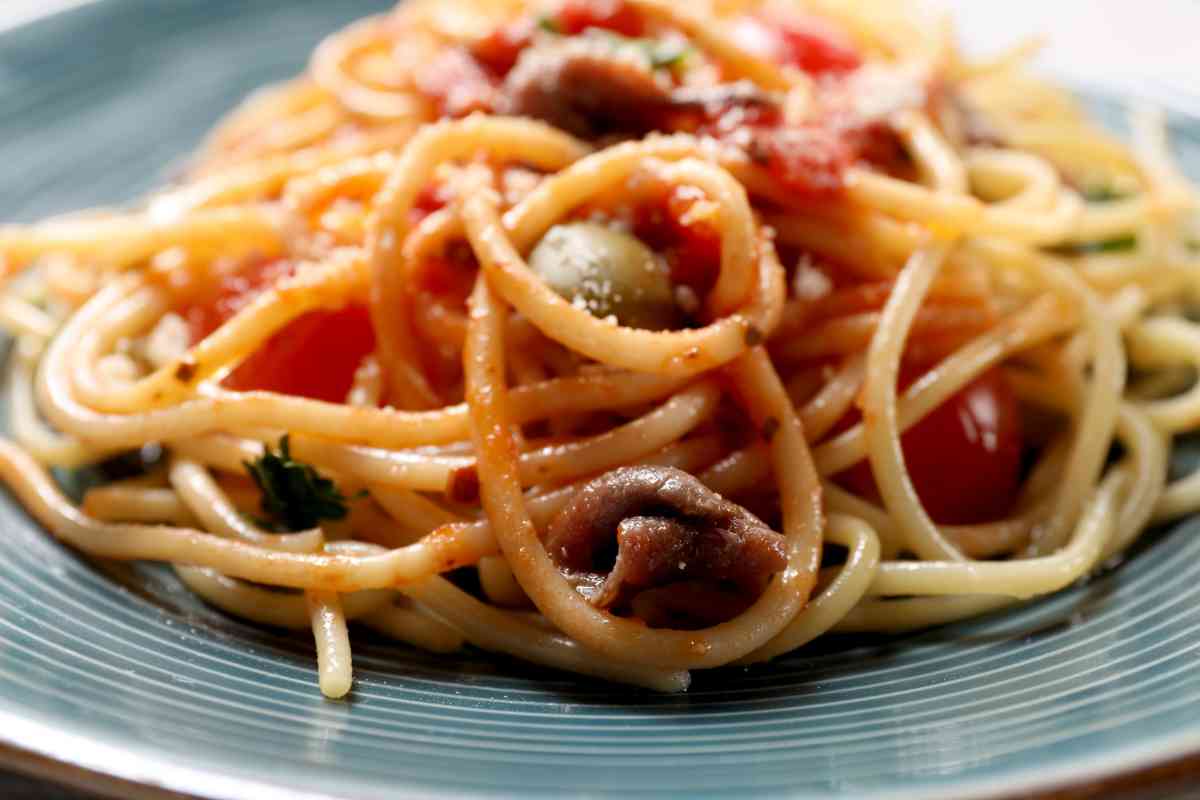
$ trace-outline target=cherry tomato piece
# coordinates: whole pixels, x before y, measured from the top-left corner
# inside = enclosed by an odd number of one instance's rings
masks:
[[[737,43],[753,54],[780,64],[796,67],[812,75],[847,73],[861,66],[862,60],[849,38],[823,21],[806,16],[772,13],[764,16],[748,15],[739,18],[732,26],[731,34]]]
[[[1021,421],[1017,400],[1002,373],[994,369],[982,375],[902,435],[901,440],[907,468],[915,489],[930,517],[939,524],[973,524],[997,520],[1010,513],[1019,487],[1022,449]],[[837,480],[849,489],[865,496],[877,497],[878,493],[869,464],[864,461],[839,475]],[[847,427],[857,420],[847,419],[841,427]]]
[[[496,76],[501,77],[507,74],[515,64],[523,50],[531,43],[535,27],[532,20],[524,17],[513,22],[499,26],[493,32],[476,43],[472,49],[472,53],[476,60]]]
[[[622,0],[567,0],[559,10],[555,20],[561,33],[568,35],[576,35],[590,28],[597,28],[611,31],[629,37],[640,37],[644,31],[644,23],[637,11]]]
[[[337,311],[314,311],[300,316],[272,337],[242,363],[225,381],[225,387],[241,391],[262,390],[332,402],[343,402],[352,384],[354,375],[363,358],[374,350],[375,340],[367,308],[363,306],[350,306]]]
[[[255,352],[243,361],[226,379],[224,386],[240,391],[264,390],[335,402],[343,402],[352,383],[354,373],[363,358],[374,350],[374,334],[366,307],[356,305],[333,311],[314,311],[300,316],[270,338]],[[257,263],[223,278],[213,291],[197,297],[180,312],[188,323],[193,343],[202,339],[235,314],[268,286],[294,272],[294,264],[283,259]]]

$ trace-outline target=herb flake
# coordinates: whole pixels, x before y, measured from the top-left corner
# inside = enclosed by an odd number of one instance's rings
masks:
[[[1119,191],[1110,184],[1097,184],[1086,187],[1083,191],[1084,198],[1088,203],[1097,204],[1107,203],[1125,199],[1128,195]]]
[[[1075,256],[1102,253],[1109,253],[1126,252],[1134,249],[1137,245],[1137,237],[1133,234],[1110,239],[1048,248],[1055,254],[1066,256]]]
[[[584,36],[601,37],[611,45],[614,50],[630,48],[641,54],[653,69],[673,70],[680,66],[694,50],[686,40],[668,39],[656,39],[645,37],[629,37],[600,27],[589,27],[584,32]],[[536,18],[535,24],[538,29],[551,34],[562,36],[566,33],[558,20],[552,14],[542,14]]]
[[[288,434],[280,438],[278,452],[273,452],[269,445],[264,445],[263,455],[253,461],[242,462],[262,494],[261,509],[269,526],[277,530],[293,532],[311,529],[324,520],[341,520],[348,514],[347,499],[337,488],[333,481],[320,475],[311,465],[295,460],[291,457]]]
[[[672,39],[657,39],[645,37],[628,37],[605,29],[592,28],[587,31],[586,35],[600,38],[611,46],[614,51],[632,51],[642,56],[652,69],[672,70],[682,65],[692,52],[692,48],[686,40]]]
[[[637,40],[646,44],[641,44],[653,69],[673,69],[680,65],[691,53],[691,47],[684,42],[655,40]]]
[[[539,29],[552,34],[561,35],[563,31],[557,20],[551,14],[543,14],[538,17],[536,21],[536,25]]]
[[[1106,240],[1086,243],[1076,246],[1075,251],[1079,253],[1100,253],[1119,252],[1133,250],[1137,244],[1137,239],[1133,234]]]

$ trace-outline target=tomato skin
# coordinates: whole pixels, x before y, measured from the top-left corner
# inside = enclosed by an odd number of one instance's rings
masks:
[[[558,11],[555,20],[561,32],[567,35],[577,35],[590,28],[598,28],[611,31],[629,37],[640,37],[644,31],[644,23],[637,11],[622,0],[567,0]]]
[[[976,524],[1000,519],[1011,512],[1019,488],[1022,450],[1020,413],[1015,395],[1000,371],[994,368],[979,377],[903,434],[901,438],[906,465],[914,487],[929,516],[939,524]],[[879,497],[869,463],[864,461],[837,475],[837,481],[855,492],[868,497]],[[847,428],[856,420],[849,417],[838,427]]]
[[[638,208],[633,223],[633,231],[636,236],[664,255],[670,267],[672,283],[689,286],[697,295],[704,296],[716,282],[720,270],[721,240],[716,229],[706,222],[684,222],[693,204],[705,198],[703,194],[688,187],[673,187],[662,196]]]
[[[849,138],[845,133],[819,125],[803,125],[761,130],[752,140],[749,152],[752,159],[760,163],[785,187],[791,191],[796,202],[813,204],[837,198],[842,193],[844,172],[856,161],[857,154]]]
[[[295,264],[285,259],[277,259],[256,263],[225,275],[216,284],[194,288],[190,294],[190,300],[179,312],[188,323],[191,343],[198,342],[235,314],[268,285],[291,275],[295,270]]]
[[[622,0],[567,0],[549,20],[555,29],[567,36],[579,35],[590,28],[602,29],[630,37],[639,37],[644,31],[644,23],[637,11]],[[475,59],[494,77],[503,77],[512,69],[522,52],[533,40],[536,28],[535,19],[524,17],[500,26],[473,46],[471,52]]]
[[[354,305],[335,311],[314,311],[303,314],[273,336],[243,362],[226,378],[224,386],[239,391],[262,390],[338,403],[344,402],[352,384],[354,375],[363,358],[374,350],[375,338],[366,306]]]
[[[472,54],[463,49],[444,50],[414,75],[415,86],[420,92],[436,102],[440,117],[460,118],[474,111],[490,111],[495,102],[497,90],[496,81]]]
[[[748,154],[790,192],[795,203],[814,205],[839,199],[844,188],[843,177],[849,167],[862,158],[874,162],[877,151],[890,157],[888,128],[832,109],[824,112],[821,118],[798,124],[785,124],[777,117],[733,119],[737,126],[749,130]],[[777,10],[755,15],[745,15],[732,21],[729,34],[746,50],[766,60],[797,68],[818,78],[823,97],[831,87],[841,87],[846,82],[826,79],[843,76],[860,68],[864,62],[849,37],[821,19],[801,14],[785,14]]]
[[[432,183],[424,187],[415,198],[413,206],[409,209],[408,218],[409,224],[414,227],[433,213],[445,207],[452,198],[448,187],[442,184]]]
[[[751,15],[742,16],[733,23],[731,34],[737,43],[753,54],[780,64],[796,67],[812,75],[843,74],[861,67],[862,59],[847,37],[821,20],[804,16],[772,13],[763,16]]]
[[[224,386],[239,391],[263,390],[340,403],[344,401],[352,384],[354,373],[364,357],[374,351],[375,339],[367,308],[362,305],[352,305],[339,310],[312,311],[298,317],[267,340],[226,378]],[[293,273],[296,265],[284,259],[257,263],[224,277],[213,289],[178,310],[188,323],[192,342],[200,341],[250,302],[267,287]]]
[[[535,27],[532,19],[522,18],[515,21],[499,26],[493,32],[476,43],[472,49],[472,56],[494,76],[503,77],[512,69],[524,49],[531,44]]]

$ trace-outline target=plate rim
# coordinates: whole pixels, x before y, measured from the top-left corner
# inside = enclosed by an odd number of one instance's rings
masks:
[[[86,735],[63,731],[8,710],[0,710],[0,766],[28,775],[89,792],[139,800],[351,800],[352,795],[308,792],[239,776],[170,763],[164,757],[137,753],[104,743]],[[1052,768],[1045,768],[1005,777],[971,779],[954,786],[937,787],[929,784],[855,793],[860,800],[989,800],[1066,790],[1157,767],[1180,758],[1200,753],[1200,726],[1195,730],[1163,734],[1122,749],[1116,753],[1098,753]],[[447,800],[468,797],[515,797],[511,792],[491,792],[484,790],[431,790],[400,786],[389,788],[388,795],[402,800]],[[825,798],[839,795],[801,791],[790,795],[799,798]]]

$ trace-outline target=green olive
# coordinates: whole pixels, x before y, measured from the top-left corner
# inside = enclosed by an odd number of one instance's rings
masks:
[[[662,330],[679,326],[680,313],[666,263],[636,237],[600,224],[585,221],[552,226],[529,255],[529,267],[557,294],[601,319],[612,316],[623,326],[653,330]]]

